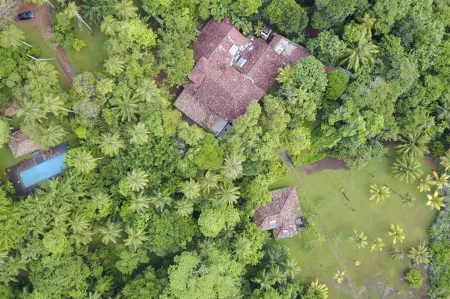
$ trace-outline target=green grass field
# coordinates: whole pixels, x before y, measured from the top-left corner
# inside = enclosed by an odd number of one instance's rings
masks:
[[[390,173],[392,159],[385,158],[380,162],[374,162],[361,170],[326,170],[307,176],[301,176],[305,192],[299,196],[303,212],[309,218],[317,212],[320,220],[316,221],[314,228],[304,231],[293,237],[277,241],[289,247],[291,257],[297,261],[301,269],[298,279],[303,283],[308,283],[316,278],[328,285],[330,294],[329,298],[352,298],[348,278],[352,280],[355,292],[362,298],[421,298],[427,293],[426,286],[418,290],[411,289],[401,277],[411,265],[407,257],[402,261],[395,261],[390,256],[390,252],[393,248],[392,239],[387,233],[391,224],[399,224],[407,235],[404,243],[397,244],[397,248],[406,250],[411,246],[417,246],[420,241],[427,239],[427,229],[434,219],[435,213],[426,206],[426,196],[418,192],[414,183],[410,185],[393,178]],[[391,197],[377,204],[369,200],[369,186],[373,183],[380,185],[386,184],[400,194],[412,193],[417,200],[415,206],[410,208],[402,204],[400,197],[391,193]],[[354,250],[349,238],[353,233],[354,229],[366,232],[369,244],[365,249]],[[371,242],[378,237],[382,238],[386,245],[382,252],[370,252]],[[288,175],[273,185],[273,189],[294,185],[294,178]],[[332,278],[337,270],[347,270],[345,281],[340,285]],[[327,236],[327,241],[319,241],[317,233]],[[431,172],[424,162],[423,168],[425,173]],[[346,199],[339,190],[344,190],[350,201]],[[355,260],[361,261],[361,265],[355,266]],[[336,252],[344,266],[339,263]],[[332,251],[331,243],[337,249]]]
[[[93,28],[94,35],[91,35],[91,33],[83,24],[83,27],[76,25],[75,33],[75,37],[84,41],[87,45],[79,52],[71,48],[66,49],[66,52],[70,59],[72,65],[76,73],[91,71],[100,71],[103,67],[102,61],[106,58],[107,54],[104,49],[104,44],[106,40],[106,36],[100,32],[99,28]]]

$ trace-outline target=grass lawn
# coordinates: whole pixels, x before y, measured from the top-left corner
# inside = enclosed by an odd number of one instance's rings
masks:
[[[353,281],[355,292],[362,298],[421,298],[427,294],[426,286],[418,290],[411,289],[401,277],[411,265],[407,257],[402,261],[395,261],[389,255],[393,248],[392,237],[387,235],[391,224],[399,224],[406,234],[406,242],[397,244],[397,248],[406,250],[411,246],[417,246],[420,241],[427,239],[427,230],[436,214],[426,206],[426,196],[418,192],[415,184],[409,185],[393,178],[390,173],[392,159],[385,158],[380,162],[373,162],[361,170],[326,170],[306,176],[301,176],[305,192],[299,196],[304,214],[311,219],[314,213],[311,206],[315,206],[320,220],[315,222],[315,226],[293,237],[277,241],[289,247],[291,257],[297,261],[301,269],[298,279],[303,283],[309,283],[317,278],[329,286],[329,298],[351,298],[348,276]],[[415,207],[409,208],[402,204],[400,197],[391,192],[391,197],[377,204],[369,200],[369,186],[373,183],[380,185],[386,184],[400,194],[412,193],[416,199]],[[369,245],[364,249],[354,249],[348,238],[353,235],[353,229],[365,232]],[[383,239],[386,245],[382,252],[370,252],[371,243],[378,237]],[[289,175],[272,185],[273,189],[294,185],[294,179]],[[346,279],[340,286],[333,278],[337,270],[343,270],[347,270]],[[319,241],[317,233],[327,236],[327,242]],[[330,244],[334,246],[339,257],[344,266],[340,263]],[[423,163],[424,173],[430,173],[430,168]],[[339,190],[344,190],[350,201],[346,199]],[[361,265],[355,266],[355,260],[361,261]]]
[[[99,28],[92,28],[95,35],[91,35],[91,33],[83,24],[83,28],[77,25],[75,27],[75,38],[85,41],[86,45],[80,52],[78,52],[72,48],[66,49],[66,52],[70,59],[72,65],[76,73],[80,73],[90,71],[98,71],[102,70],[103,66],[102,61],[107,57],[107,53],[104,49],[104,44],[106,40],[106,36],[100,32]]]
[[[24,31],[25,37],[25,41],[30,44],[37,48],[41,51],[41,58],[45,59],[52,58],[54,59],[48,62],[54,65],[56,69],[60,74],[59,78],[61,86],[65,86],[65,84],[62,75],[63,71],[59,64],[57,59],[55,50],[52,48],[51,44],[45,41],[43,36],[33,28],[33,22],[16,22],[17,26],[18,26]]]

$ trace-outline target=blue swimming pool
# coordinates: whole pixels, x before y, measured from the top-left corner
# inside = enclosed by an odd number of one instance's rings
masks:
[[[19,173],[19,175],[22,181],[24,188],[27,188],[34,185],[55,175],[60,173],[64,169],[67,167],[64,161],[64,153],[41,163],[31,168],[26,170]]]

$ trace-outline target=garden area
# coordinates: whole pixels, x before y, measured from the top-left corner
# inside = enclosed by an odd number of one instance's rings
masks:
[[[363,298],[417,298],[427,295],[427,288],[425,284],[419,289],[412,289],[402,277],[412,266],[410,259],[406,256],[401,260],[396,260],[390,255],[394,249],[392,236],[388,235],[391,224],[398,225],[403,229],[406,236],[404,242],[399,242],[394,246],[406,254],[411,247],[417,247],[421,241],[427,239],[427,230],[435,218],[435,211],[426,206],[426,195],[417,189],[417,184],[408,184],[394,178],[391,173],[392,158],[384,157],[380,162],[374,161],[362,170],[324,170],[308,175],[300,175],[305,193],[299,195],[300,201],[303,211],[312,227],[292,237],[278,241],[289,248],[290,256],[296,260],[301,269],[298,278],[301,283],[307,283],[316,279],[328,285],[330,298],[349,298],[353,294],[348,282],[348,277],[352,281],[354,292]],[[391,191],[390,197],[378,202],[368,200],[370,195],[369,189],[372,184],[385,185],[404,197],[408,192],[416,199],[413,206],[409,207],[402,202],[402,198]],[[354,230],[365,233],[368,243],[364,248],[354,249],[355,245],[348,239],[354,235]],[[289,175],[272,185],[274,189],[296,184],[293,176]],[[372,244],[376,238],[381,238],[385,246],[378,250],[371,251]],[[333,279],[338,270],[346,272],[342,285]],[[424,161],[422,167],[425,175],[431,172],[430,168]],[[422,265],[413,268],[420,269],[425,277],[425,272]]]

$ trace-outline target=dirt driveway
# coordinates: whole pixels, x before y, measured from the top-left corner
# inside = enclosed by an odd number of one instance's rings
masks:
[[[35,19],[25,21],[31,23],[33,32],[40,36],[48,32],[51,25],[52,14],[51,13],[51,7],[47,4],[39,6],[21,1],[18,10],[20,12],[29,11],[33,11],[35,15]],[[72,86],[72,82],[76,74],[64,49],[59,45],[55,50],[55,54],[63,72],[62,73],[64,80],[69,87]]]

